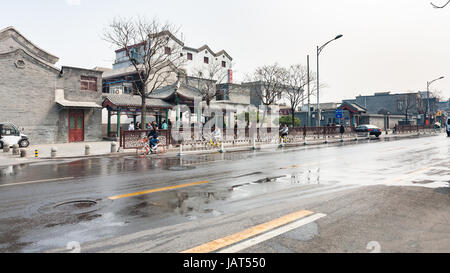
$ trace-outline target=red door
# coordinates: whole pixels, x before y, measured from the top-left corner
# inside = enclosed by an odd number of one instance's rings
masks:
[[[80,142],[84,141],[84,111],[82,110],[78,110],[76,111],[69,111],[69,142]]]

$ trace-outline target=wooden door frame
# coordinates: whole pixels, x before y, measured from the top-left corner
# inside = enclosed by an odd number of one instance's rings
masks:
[[[82,142],[84,141],[85,127],[85,120],[84,122],[85,115],[84,110],[69,110],[68,113],[68,141],[72,143],[75,142]],[[82,132],[81,136],[81,140],[71,141],[71,137],[70,139],[71,133],[70,134],[71,129],[70,124],[71,126],[70,117],[71,119],[71,114],[75,116],[76,117],[79,115],[83,116],[82,117],[82,126],[81,128]],[[75,119],[75,130],[77,127],[77,119]]]

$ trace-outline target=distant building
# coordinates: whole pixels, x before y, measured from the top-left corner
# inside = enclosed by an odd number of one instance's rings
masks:
[[[204,45],[198,48],[189,47],[171,33],[169,31],[162,33],[170,39],[168,48],[166,48],[167,52],[174,51],[178,52],[185,61],[182,68],[185,70],[188,76],[206,78],[206,75],[199,75],[199,70],[206,70],[213,65],[221,68],[224,74],[227,73],[227,77],[226,82],[232,83],[232,63],[233,59],[225,50],[221,50],[215,53],[208,45]],[[127,51],[123,48],[115,51],[116,57],[113,67],[113,71],[119,71],[130,67],[132,64],[130,60],[130,56],[127,56]],[[138,52],[142,51],[146,44],[145,42],[139,44],[130,46]],[[177,47],[177,51],[173,49]],[[139,57],[139,54],[135,55]]]
[[[354,103],[366,109],[367,114],[374,115],[388,115],[392,117],[395,116],[404,116],[398,123],[400,124],[404,123],[413,124],[424,124],[424,107],[422,97],[420,92],[402,93],[392,94],[389,92],[380,92],[373,95],[362,96],[358,96],[354,99],[349,100],[345,100],[342,102]]]
[[[48,143],[57,143],[87,141],[101,140],[101,133],[102,71],[64,66],[60,69],[55,66],[59,58],[45,51],[34,44],[12,27],[0,30],[0,97],[0,122],[12,122],[29,136],[31,144]]]
[[[167,36],[169,46],[165,49],[168,55],[171,52],[177,52],[183,60],[183,65],[164,82],[159,89],[153,91],[150,97],[160,96],[163,91],[175,85],[180,76],[182,84],[186,89],[193,90],[198,89],[201,82],[208,81],[209,75],[203,75],[208,69],[219,68],[214,79],[218,84],[215,91],[219,93],[212,101],[212,105],[225,108],[225,106],[248,105],[249,97],[249,92],[246,92],[243,87],[233,84],[232,62],[233,58],[224,50],[214,52],[208,45],[204,45],[198,48],[188,47],[179,39],[169,32],[164,32],[161,34]],[[140,84],[137,73],[125,49],[119,49],[115,51],[116,58],[112,69],[98,68],[104,71],[103,79],[103,97],[105,98],[113,94],[116,99],[122,95],[126,97],[122,100],[129,101],[129,97],[137,94],[136,85]],[[175,111],[168,110],[161,115],[156,112],[159,107],[159,102],[152,110],[152,103],[155,100],[149,100],[147,107],[149,107],[147,121],[151,121],[155,120],[161,122],[162,116],[173,121],[176,119]],[[105,108],[103,111],[103,132],[106,133],[106,129],[107,120],[112,124],[117,124],[117,116],[113,115]],[[140,51],[144,50],[146,42],[131,46],[130,55],[139,61]],[[125,112],[121,115],[120,124],[126,124],[140,120],[140,116],[126,114]],[[174,107],[176,104],[176,100],[169,101]],[[201,96],[201,92],[197,90],[192,95],[196,94]],[[139,111],[139,106],[134,110]],[[151,41],[151,35],[148,40]]]

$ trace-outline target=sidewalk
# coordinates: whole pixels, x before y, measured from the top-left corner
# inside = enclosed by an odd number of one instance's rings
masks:
[[[45,144],[31,145],[27,148],[25,148],[27,154],[25,158],[15,155],[14,157],[12,154],[12,147],[10,153],[5,153],[0,149],[0,166],[15,164],[33,163],[37,161],[42,162],[42,160],[51,160],[51,150],[54,146],[57,150],[56,159],[70,158],[85,157],[85,146],[90,144],[90,156],[113,155],[111,152],[111,145],[112,141],[100,141],[98,142],[65,143],[59,144]],[[38,159],[35,158],[35,150],[38,150]],[[116,146],[118,149],[119,145],[116,141],[117,146]]]
[[[25,149],[27,153],[26,159],[16,155],[13,157],[12,152],[6,153],[0,152],[0,166],[41,162],[48,160],[57,160],[75,158],[85,158],[85,146],[90,144],[90,153],[89,157],[102,156],[120,156],[126,154],[135,154],[136,150],[134,149],[121,150],[121,152],[111,153],[111,145],[112,141],[102,141],[98,142],[67,143],[59,144],[48,144],[32,145]],[[254,148],[259,149],[267,149],[279,147],[280,143],[276,142],[255,142],[255,148],[249,140],[242,143],[237,143],[233,145],[229,143],[224,144],[224,150],[229,152],[236,151],[243,151],[250,150]],[[182,154],[201,154],[214,153],[218,152],[218,148],[206,149],[202,145],[196,144],[184,144]],[[393,138],[404,138],[414,136],[429,136],[438,135],[440,132],[427,132],[418,134],[418,132],[395,134],[389,133],[388,135],[384,134],[380,136],[380,139]],[[326,143],[336,143],[341,142],[340,137],[318,138],[308,137],[306,140],[306,145],[322,145]],[[292,147],[305,145],[303,138],[298,138],[295,142],[290,142],[283,145],[286,147]],[[166,151],[165,156],[172,156],[177,155],[180,151],[180,147],[172,147]],[[343,142],[356,142],[356,135],[345,135]],[[51,150],[54,146],[57,150],[56,158],[51,158]],[[359,136],[357,140],[366,140],[369,138]],[[35,158],[35,150],[38,149],[38,159]],[[118,142],[116,148],[119,148]]]

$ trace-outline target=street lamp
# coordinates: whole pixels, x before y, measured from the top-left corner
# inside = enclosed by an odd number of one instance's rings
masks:
[[[344,35],[340,34],[333,39],[329,41],[323,45],[321,47],[317,46],[317,107],[318,117],[317,122],[318,122],[317,126],[320,127],[320,120],[321,115],[320,111],[319,96],[320,95],[319,91],[320,87],[319,74],[319,56],[322,51],[324,47],[333,41],[343,37],[343,36]]]
[[[429,116],[429,112],[428,114],[430,107],[430,97],[429,92],[430,94],[429,89],[430,85],[434,82],[440,80],[444,78],[444,76],[443,76],[441,77],[440,77],[429,82],[427,82],[427,107],[426,116],[428,119],[428,120],[430,124],[431,120]]]

